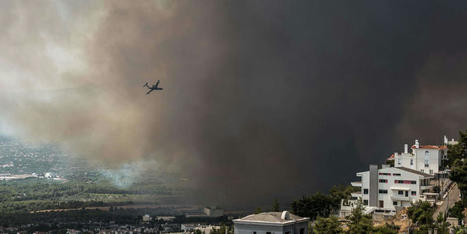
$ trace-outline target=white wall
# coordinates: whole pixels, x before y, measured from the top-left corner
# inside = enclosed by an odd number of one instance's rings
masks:
[[[378,170],[378,205],[380,200],[384,202],[384,209],[395,210],[395,206],[393,205],[393,201],[397,201],[399,206],[409,206],[411,201],[412,202],[416,201],[420,199],[420,180],[422,176],[409,172],[405,171],[401,169],[392,167],[393,168],[386,168]],[[360,172],[359,175],[361,175],[362,181],[361,194],[362,192],[362,200],[368,200],[368,194],[364,194],[364,189],[369,187],[369,172]],[[394,188],[402,188],[408,190],[408,201],[402,202],[399,200],[392,200],[394,199],[391,197],[398,198],[400,197],[405,198],[405,190],[403,195],[398,195],[398,190],[394,190]],[[396,184],[394,180],[409,180],[416,181],[416,184]],[[379,190],[387,190],[387,194],[379,193]],[[380,179],[386,179],[388,183],[379,182]],[[380,175],[380,173],[389,173],[392,175]],[[411,191],[415,191],[417,195],[411,195]],[[400,174],[400,176],[395,175],[393,173]]]
[[[256,231],[256,234],[266,234],[267,232],[271,232],[271,234],[284,234],[288,232],[291,234],[300,234],[300,229],[303,228],[305,234],[309,233],[308,232],[308,221],[303,221],[305,222],[294,223],[296,224],[290,224],[282,226],[276,225],[258,224],[248,224],[234,223],[234,233],[237,234],[252,234]]]
[[[441,154],[440,150],[434,149],[429,149],[420,148],[416,149],[412,149],[416,157],[417,161],[417,170],[429,174],[439,173],[439,167],[441,163]],[[425,167],[425,155],[427,151],[429,162],[428,167]]]

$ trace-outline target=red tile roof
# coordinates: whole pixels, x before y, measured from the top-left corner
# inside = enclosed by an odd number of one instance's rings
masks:
[[[439,150],[443,149],[447,149],[447,146],[443,145],[442,146],[432,145],[420,145],[419,148],[422,149],[435,149]],[[410,148],[414,149],[417,147],[414,145]]]

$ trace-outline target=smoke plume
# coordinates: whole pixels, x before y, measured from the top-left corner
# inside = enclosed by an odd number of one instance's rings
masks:
[[[147,160],[156,160],[159,170],[176,171],[183,174],[198,191],[194,196],[224,204],[238,205],[268,203],[275,197],[287,201],[303,194],[327,189],[333,184],[348,183],[356,171],[365,170],[369,163],[380,163],[392,152],[400,150],[401,145],[416,138],[431,144],[440,143],[444,134],[454,138],[458,130],[465,128],[467,98],[465,92],[467,85],[465,62],[467,33],[461,24],[467,20],[466,3],[429,1],[422,4],[404,1],[368,2],[298,1],[138,1],[50,1],[46,2],[6,1],[0,3],[2,31],[0,35],[0,106],[2,110],[0,125],[2,131],[33,141],[59,144],[66,151],[115,168]],[[164,90],[145,95],[142,84],[157,81]]]

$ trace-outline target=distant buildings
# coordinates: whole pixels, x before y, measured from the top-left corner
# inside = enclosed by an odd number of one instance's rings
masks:
[[[305,218],[297,216],[288,212],[287,210],[282,212],[267,212],[256,214],[249,215],[245,217],[238,219],[233,220],[234,226],[234,233],[237,234],[302,234],[308,234],[308,224],[309,218]]]
[[[224,210],[219,208],[215,206],[213,207],[205,207],[203,210],[205,215],[209,217],[220,217],[224,215]]]
[[[417,139],[411,148],[412,152],[408,153],[408,144],[404,145],[404,153],[395,153],[388,158],[388,161],[394,161],[394,168],[384,164],[380,169],[377,165],[370,165],[369,171],[360,172],[356,174],[362,180],[350,183],[355,187],[358,187],[360,191],[351,194],[351,199],[341,201],[340,217],[347,217],[359,202],[363,205],[365,213],[371,213],[389,215],[394,215],[397,209],[403,207],[407,207],[418,201],[429,201],[434,203],[439,195],[439,193],[433,191],[433,187],[430,182],[434,178],[440,178],[447,173],[443,170],[443,161],[447,156],[448,145],[457,143],[455,140],[449,141],[444,136],[444,144],[440,146],[434,145],[421,145]]]
[[[152,217],[150,215],[146,214],[142,217],[142,221],[144,222],[148,222],[152,221]]]

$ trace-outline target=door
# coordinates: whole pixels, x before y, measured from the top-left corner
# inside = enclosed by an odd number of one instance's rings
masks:
[[[382,208],[384,207],[384,202],[385,201],[381,200],[379,202],[379,207]]]

